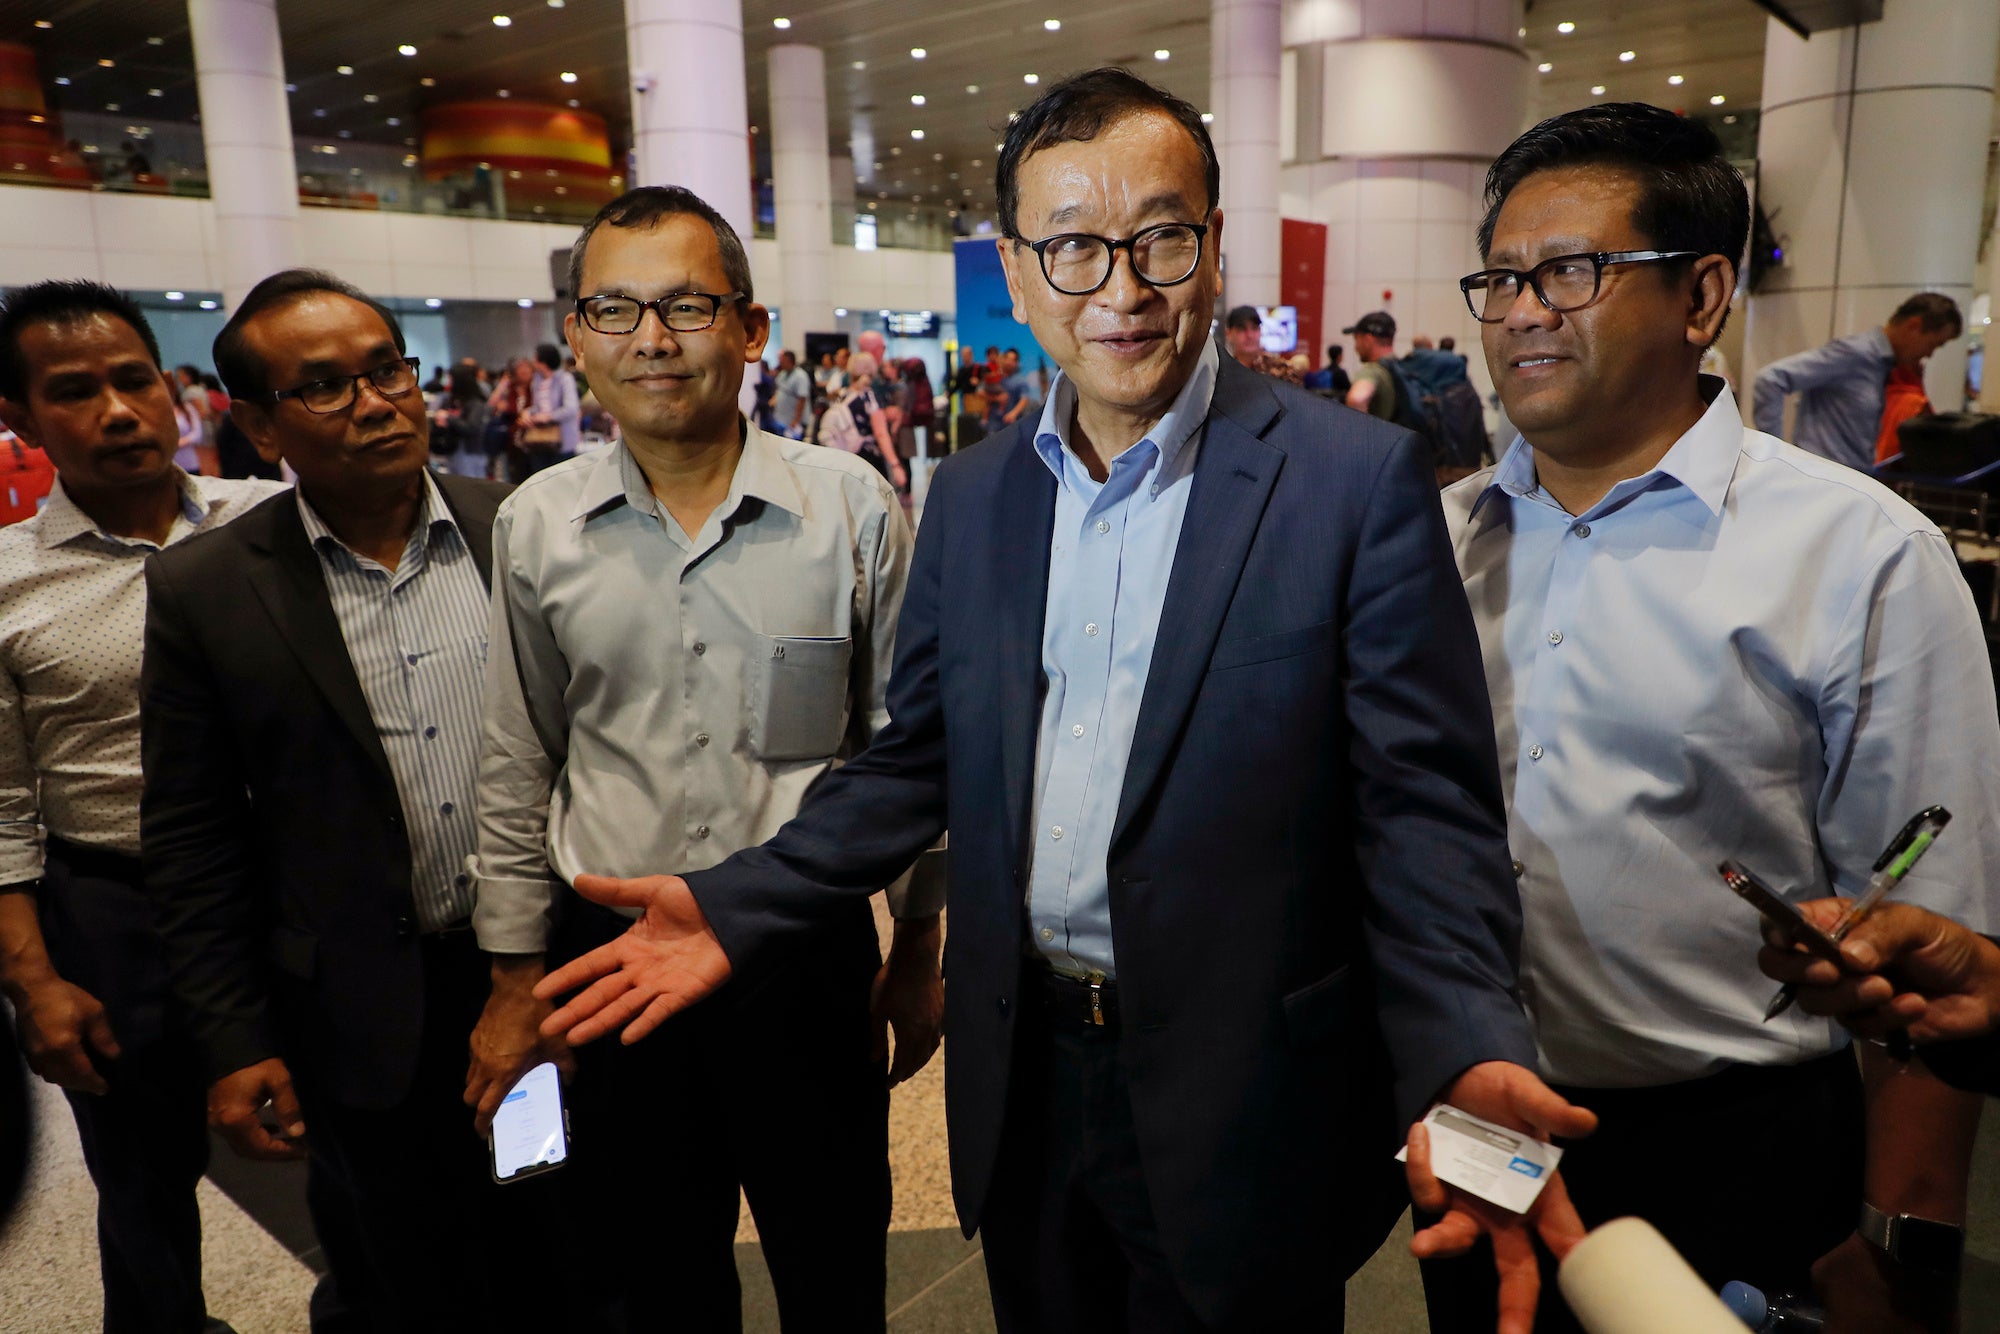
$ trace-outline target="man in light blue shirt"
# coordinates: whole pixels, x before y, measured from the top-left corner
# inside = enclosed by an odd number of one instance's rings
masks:
[[[1929,292],[1915,294],[1900,305],[1885,325],[1777,361],[1759,371],[1754,386],[1753,417],[1757,431],[1774,436],[1782,434],[1785,399],[1794,392],[1800,395],[1792,438],[1800,448],[1865,472],[1874,466],[1889,373],[1898,366],[1917,369],[1942,345],[1960,336],[1964,322],[1951,298]]]
[[[1729,389],[1697,368],[1727,317],[1748,211],[1744,188],[1708,129],[1655,107],[1619,103],[1568,113],[1531,130],[1495,161],[1479,240],[1488,268],[1461,281],[1516,438],[1499,463],[1445,493],[1446,517],[1482,644],[1524,923],[1522,984],[1546,1079],[1602,1118],[1598,1133],[1566,1154],[1562,1169],[1586,1225],[1633,1213],[1656,1225],[1713,1287],[1737,1277],[1769,1290],[1819,1288],[1835,1329],[1913,1330],[1900,1309],[1949,1308],[1955,1277],[1904,1270],[1857,1235],[1862,1206],[1956,1225],[1964,1220],[1966,1097],[1868,1047],[1860,1068],[1832,1021],[1791,1012],[1766,1022],[1772,986],[1755,968],[1759,917],[1725,893],[1715,867],[1732,857],[1793,901],[1859,892],[1881,850],[1916,809],[1942,802],[1960,817],[1900,893],[1981,928],[1992,919],[2000,851],[2000,723],[1980,625],[1951,548],[1931,523],[1876,482],[1743,426]],[[1433,1328],[1480,1328],[1432,1273]],[[1577,1328],[1560,1307],[1536,1326],[1545,1333]]]

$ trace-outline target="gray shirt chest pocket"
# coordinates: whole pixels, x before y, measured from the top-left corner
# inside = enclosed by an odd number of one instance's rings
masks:
[[[846,734],[852,638],[827,638],[760,636],[761,658],[753,665],[750,685],[752,750],[764,761],[823,759],[836,754]]]

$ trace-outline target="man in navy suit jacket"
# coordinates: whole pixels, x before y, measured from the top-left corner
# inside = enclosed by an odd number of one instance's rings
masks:
[[[1121,70],[1097,70],[1059,84],[1013,123],[1000,164],[1001,252],[1016,310],[1063,372],[1041,414],[946,462],[930,490],[899,634],[888,726],[864,754],[830,774],[773,841],[685,879],[577,880],[585,895],[643,912],[632,932],[548,977],[546,996],[598,979],[547,1026],[583,1041],[623,1024],[629,1042],[732,975],[769,969],[832,905],[884,882],[950,827],[947,1098],[955,1199],[965,1230],[982,1229],[998,1324],[1007,1331],[1337,1328],[1343,1279],[1377,1247],[1403,1204],[1389,1161],[1403,1127],[1437,1098],[1541,1134],[1586,1134],[1595,1121],[1542,1086],[1515,987],[1519,922],[1478,645],[1447,542],[1428,455],[1416,436],[1248,372],[1217,355],[1208,330],[1220,285],[1218,165],[1196,110]],[[1459,1199],[1422,1252],[1494,1229],[1512,1321],[1535,1301],[1530,1226],[1560,1248],[1581,1233],[1558,1184],[1529,1223]]]

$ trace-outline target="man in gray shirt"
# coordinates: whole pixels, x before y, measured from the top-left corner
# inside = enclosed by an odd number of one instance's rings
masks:
[[[745,365],[760,359],[769,331],[739,238],[714,209],[684,189],[649,186],[610,203],[584,230],[573,251],[568,341],[600,398],[624,429],[621,443],[535,475],[500,512],[495,529],[495,589],[479,787],[478,940],[495,957],[493,994],[472,1041],[478,1062],[465,1095],[485,1121],[524,1068],[560,1053],[536,1032],[551,1008],[531,995],[549,954],[565,961],[622,935],[631,921],[566,889],[582,873],[637,877],[663,866],[709,866],[776,833],[818,779],[887,721],[884,694],[913,542],[893,492],[861,459],[763,434],[735,408]],[[884,1319],[884,1243],[890,1203],[882,1022],[897,1031],[891,1082],[915,1072],[936,1048],[941,1012],[938,902],[905,886],[890,890],[897,935],[885,966],[865,901],[828,924],[779,971],[741,978],[683,1022],[637,1045],[596,1044],[579,1052],[569,1096],[576,1143],[569,1174],[590,1225],[648,1229],[647,1263],[607,1262],[594,1284],[617,1328],[650,1324],[666,1293],[686,1329],[736,1329],[740,1302],[732,1252],[739,1186],[751,1203],[786,1326],[881,1330]]]
[[[1938,348],[1961,335],[1964,323],[1955,302],[1940,293],[1916,293],[1901,304],[1882,328],[1864,331],[1775,362],[1759,371],[1754,384],[1753,419],[1756,430],[1791,440],[1808,451],[1861,470],[1871,469],[1875,462],[1875,444],[1881,427],[1888,376],[1897,366],[1918,370]],[[1783,434],[1784,401],[1793,392],[1800,395],[1793,434]]]
[[[798,364],[796,356],[788,349],[780,353],[773,402],[772,416],[781,435],[794,440],[806,439],[810,420],[812,380]]]

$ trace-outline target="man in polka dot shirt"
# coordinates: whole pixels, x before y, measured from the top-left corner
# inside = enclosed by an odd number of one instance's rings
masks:
[[[0,312],[0,420],[54,463],[58,481],[40,514],[0,531],[0,987],[14,1007],[19,1040],[34,1072],[66,1090],[97,1188],[106,1331],[227,1329],[206,1317],[200,1279],[200,1228],[194,1189],[208,1158],[203,1081],[184,1041],[164,1023],[166,972],[140,872],[141,737],[138,709],[147,555],[228,522],[282,488],[278,483],[189,476],[172,462],[178,438],[171,383],[162,372],[155,335],[130,299],[92,282],[47,282],[10,291]]]

